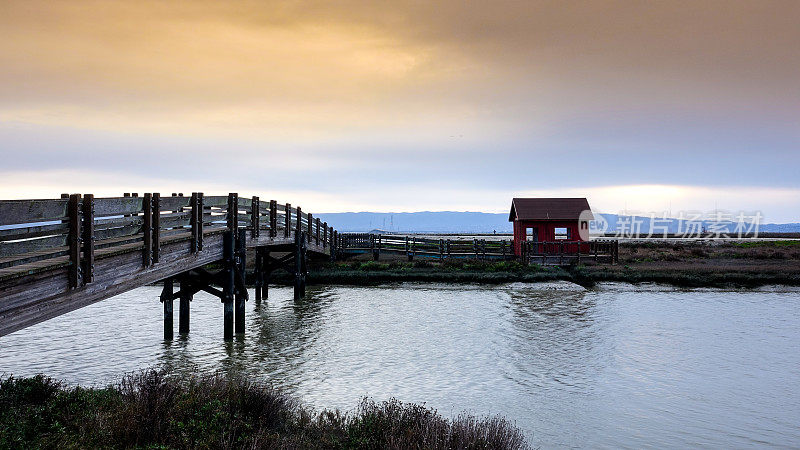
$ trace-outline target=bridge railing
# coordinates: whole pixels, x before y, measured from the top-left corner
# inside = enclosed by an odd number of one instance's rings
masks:
[[[202,251],[204,238],[236,228],[249,230],[250,239],[291,239],[299,232],[305,232],[309,243],[324,248],[335,246],[338,233],[333,228],[297,207],[275,201],[262,201],[258,197],[220,196],[206,196],[202,194],[162,196],[156,192],[142,195],[128,194],[122,197],[96,198],[90,194],[62,195],[61,199],[31,200],[0,200],[0,280],[62,267],[69,267],[69,286],[74,287],[91,282],[94,259],[126,252],[142,251],[142,265],[146,267],[159,262],[161,244],[186,241],[192,253]]]

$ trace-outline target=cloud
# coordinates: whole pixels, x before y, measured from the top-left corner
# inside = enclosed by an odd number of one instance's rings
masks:
[[[758,193],[797,189],[800,136],[800,3],[793,1],[617,1],[377,2],[361,0],[330,2],[211,1],[137,2],[13,0],[0,4],[0,155],[4,160],[3,172],[20,185],[5,185],[9,194],[35,188],[26,177],[34,173],[79,173],[91,180],[84,185],[67,176],[55,176],[68,192],[79,187],[108,190],[99,181],[122,179],[151,186],[189,186],[194,190],[249,189],[288,192],[320,199],[320,204],[359,209],[458,207],[489,210],[513,192],[583,192],[597,186],[690,186],[698,196],[702,187],[732,192],[745,205]],[[602,193],[610,210],[624,207],[626,196]],[[340,192],[349,198],[335,201],[330,192]],[[790,208],[794,200],[778,194],[779,199]]]

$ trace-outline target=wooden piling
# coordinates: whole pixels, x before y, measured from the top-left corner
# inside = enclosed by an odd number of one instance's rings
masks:
[[[263,258],[262,249],[258,247],[255,250],[254,273],[255,278],[254,283],[255,302],[258,304],[261,302],[262,296],[263,274],[263,266],[262,262]]]
[[[234,332],[234,301],[235,279],[235,263],[234,246],[235,234],[232,230],[225,233],[223,240],[223,251],[226,268],[223,280],[223,294],[222,301],[224,306],[223,325],[223,335],[225,340],[232,340]]]
[[[245,332],[245,310],[246,292],[241,292],[238,290],[235,291],[235,334],[241,334]],[[238,271],[241,276],[245,273],[246,265],[246,230],[239,230],[237,242],[237,252],[238,262],[237,260]]]
[[[298,301],[304,297],[305,293],[305,260],[306,238],[303,232],[299,231],[295,237],[295,269],[294,292],[294,300]],[[299,206],[297,211],[300,211]]]
[[[173,298],[174,294],[173,290],[174,286],[172,278],[167,278],[162,282],[164,283],[161,296],[161,301],[163,304],[164,316],[164,340],[173,340]],[[181,291],[183,291],[183,286],[181,286]]]
[[[190,293],[191,288],[188,282],[181,281],[180,288],[179,318],[179,334],[188,334],[190,330],[190,303],[192,299],[192,295]]]
[[[270,272],[267,272],[265,267],[262,271],[263,276],[261,288],[262,298],[267,300],[269,295],[268,291]],[[262,254],[262,258],[263,262],[270,262],[270,252],[268,248],[264,248]]]

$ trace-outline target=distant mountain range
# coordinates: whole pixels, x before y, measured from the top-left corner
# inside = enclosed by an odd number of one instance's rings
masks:
[[[333,213],[319,214],[321,220],[343,232],[369,232],[375,230],[386,232],[409,233],[512,233],[512,225],[508,220],[508,213],[453,212],[444,211],[438,212],[390,213],[360,212]],[[646,231],[651,227],[650,217],[630,216],[622,216],[615,214],[596,214],[597,221],[596,225],[601,226],[604,222],[607,232],[615,232],[620,228],[628,230],[638,226],[640,230]],[[758,232],[800,232],[800,223],[786,223],[782,224],[761,224]],[[669,233],[677,233],[682,223],[679,219],[657,219],[652,224],[655,230],[662,234],[665,229]],[[716,224],[709,221],[698,221],[696,225],[707,230],[720,229],[730,233],[736,230],[737,224],[733,222],[723,222]],[[684,231],[687,225],[683,222]]]

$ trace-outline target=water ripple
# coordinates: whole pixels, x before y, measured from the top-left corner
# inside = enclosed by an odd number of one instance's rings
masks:
[[[535,284],[514,283],[495,287],[405,283],[369,288],[335,287],[309,289],[307,299],[295,304],[289,288],[270,288],[269,300],[260,305],[247,304],[247,333],[231,342],[222,342],[222,306],[216,298],[200,293],[192,303],[191,335],[163,343],[159,289],[147,286],[0,339],[0,372],[21,375],[44,373],[73,383],[99,385],[115,381],[126,372],[160,364],[178,371],[232,371],[258,377],[296,394],[312,406],[350,408],[364,395],[426,403],[449,415],[465,410],[480,414],[503,413],[527,431],[533,443],[543,447],[655,448],[797,446],[800,441],[800,290],[771,287],[755,291],[688,290],[656,285],[601,284],[591,291],[567,282]]]

